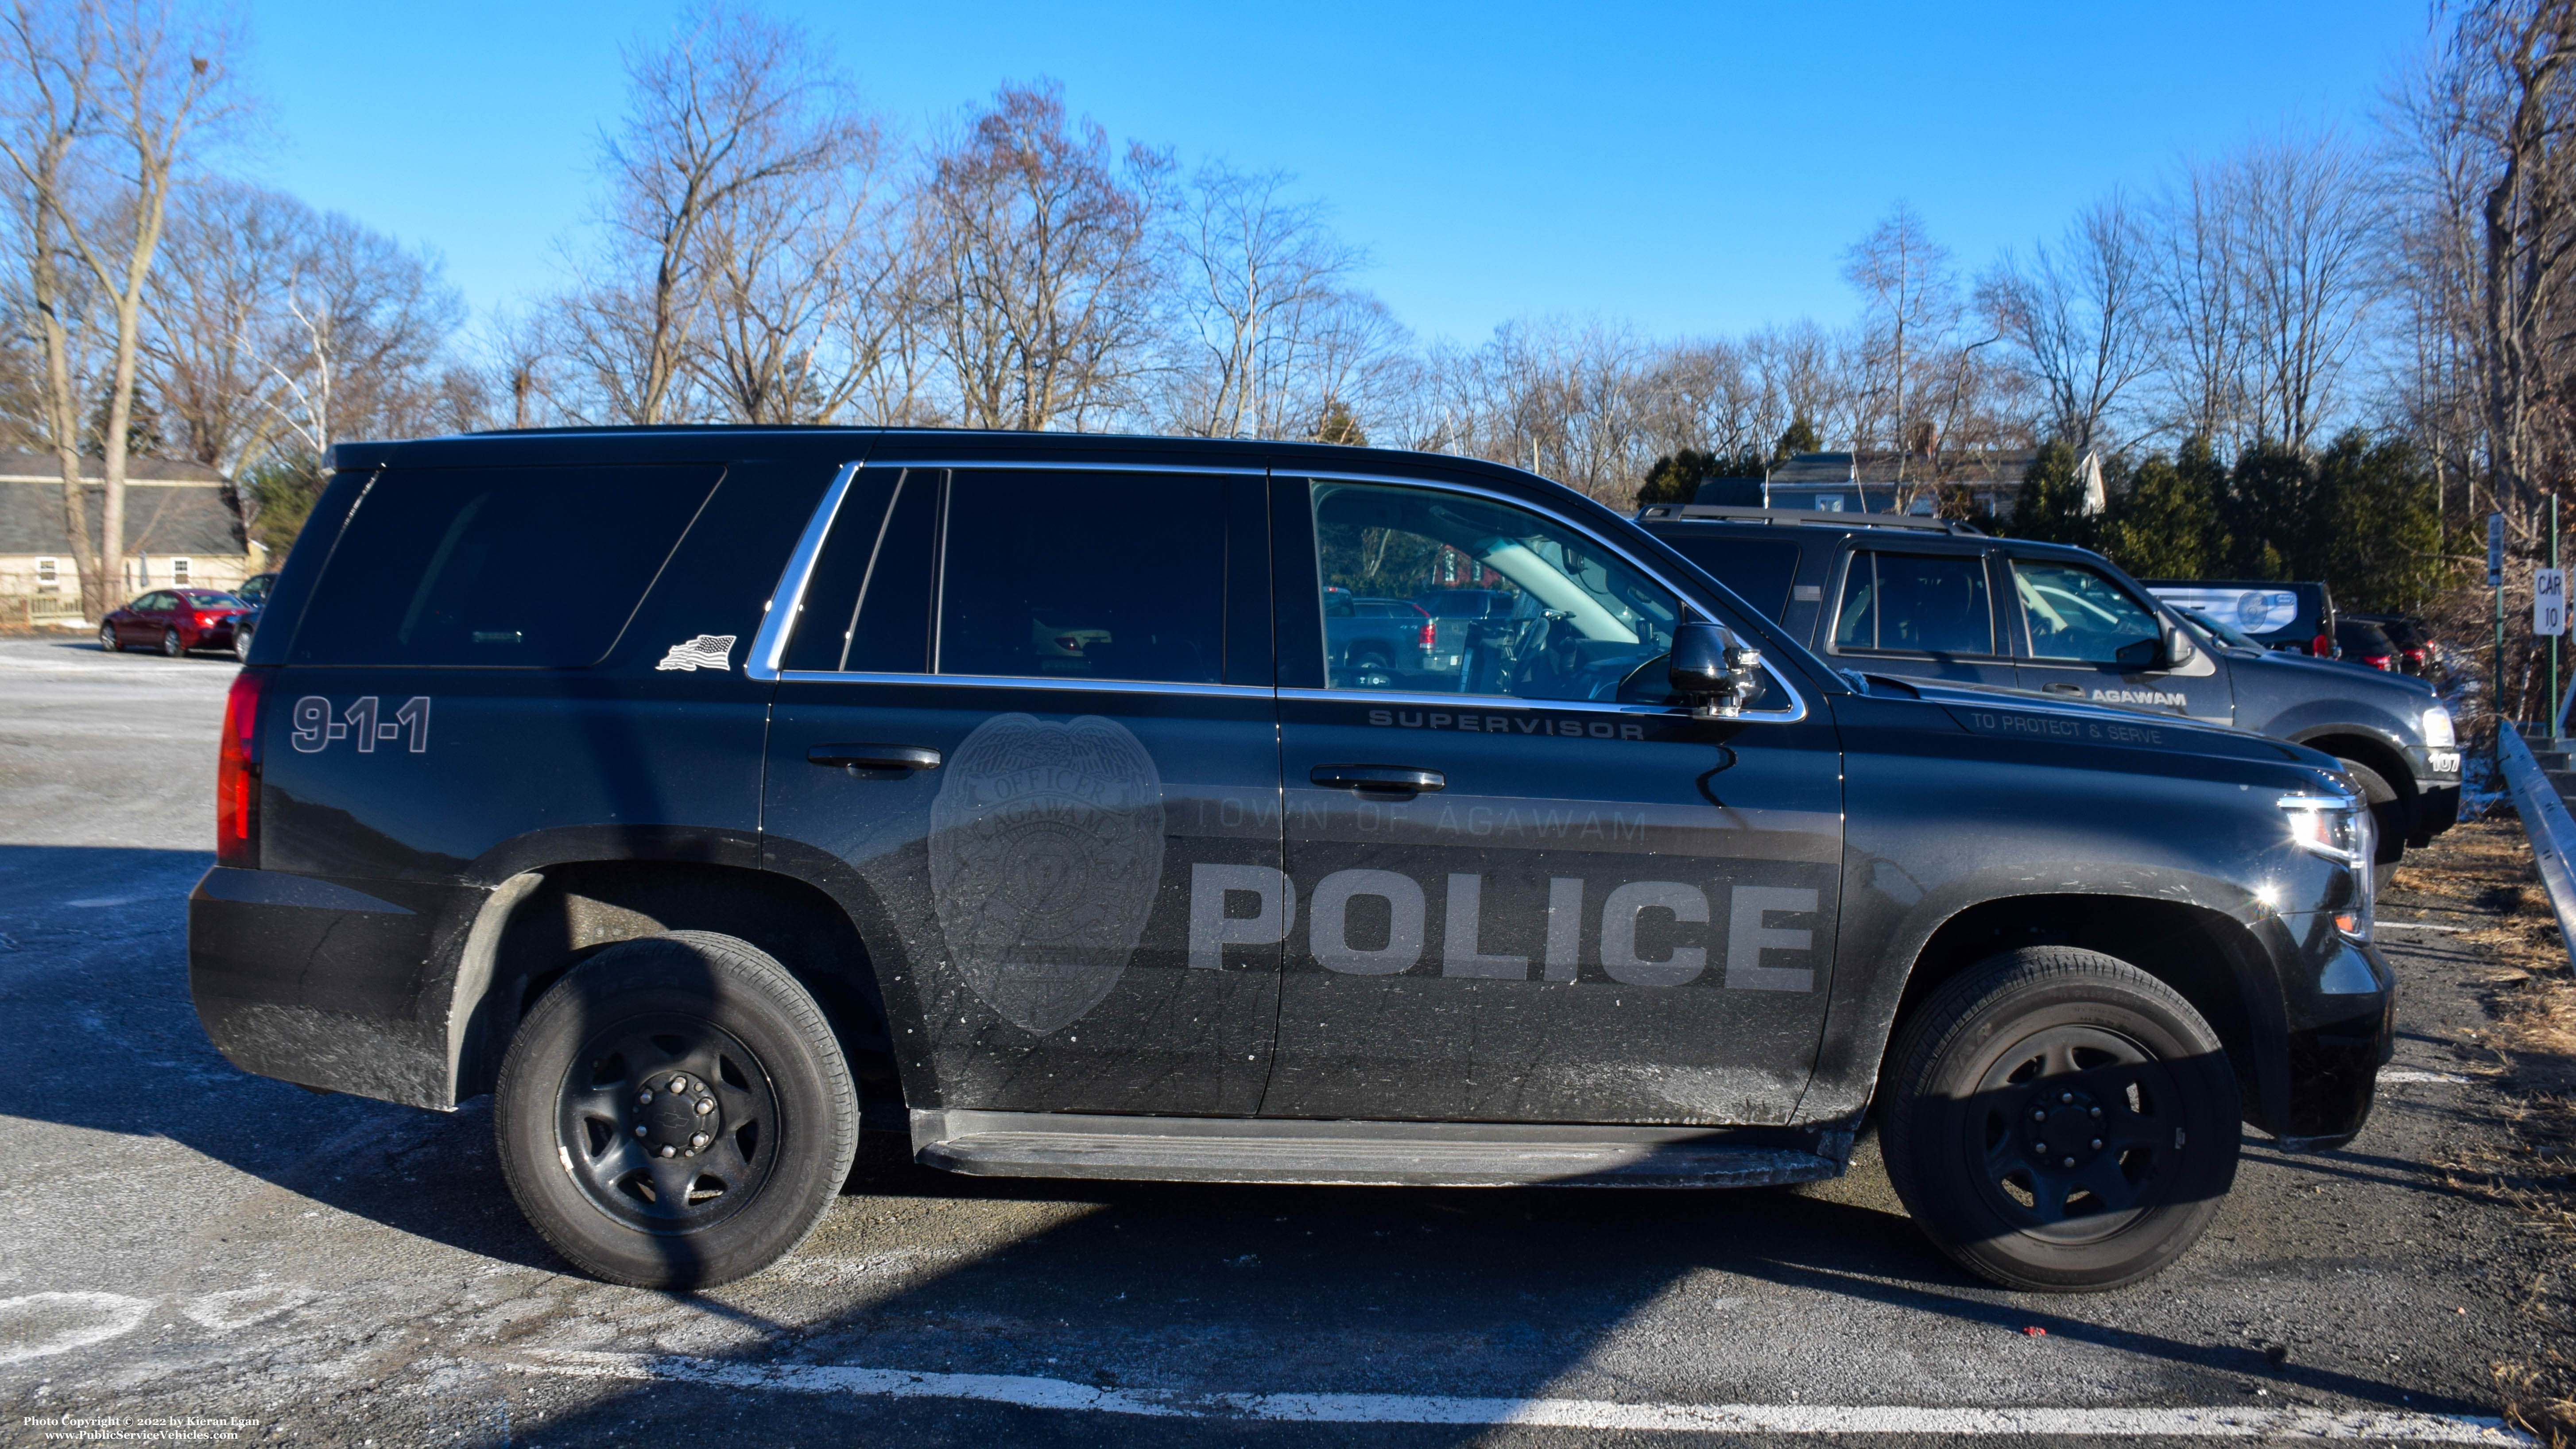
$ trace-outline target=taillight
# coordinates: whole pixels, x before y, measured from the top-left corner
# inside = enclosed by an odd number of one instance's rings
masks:
[[[2316,658],[2331,658],[2334,654],[2334,646],[2331,636],[2320,632],[2312,642],[2310,651]]]
[[[2371,667],[2386,671],[2393,671],[2393,663],[2390,655],[2363,655],[2363,662]]]
[[[1436,648],[1436,619],[1426,618],[1420,630],[1420,648],[1427,652]]]
[[[238,673],[228,694],[218,762],[217,791],[217,865],[253,870],[259,867],[259,797],[261,770],[258,746],[259,705],[267,671],[245,668]]]

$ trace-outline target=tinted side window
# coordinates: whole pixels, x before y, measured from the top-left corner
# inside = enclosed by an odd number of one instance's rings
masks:
[[[1783,619],[1802,551],[1799,544],[1791,540],[1705,536],[1676,531],[1657,534],[1660,539],[1777,623]]]
[[[938,673],[1212,683],[1222,679],[1225,554],[1225,491],[1220,480],[1186,475],[997,471],[953,473],[944,520],[935,667]]]
[[[2034,657],[2108,664],[2118,662],[2117,653],[2124,647],[2161,638],[2160,628],[2144,606],[2104,575],[2086,567],[2017,559],[2012,564],[2016,590],[2027,619]]]
[[[1961,655],[1989,655],[1995,653],[1990,599],[1983,557],[1971,554],[1914,555],[1865,550],[1853,553],[1833,634],[1836,648]]]
[[[945,476],[943,469],[863,470],[844,498],[816,566],[782,667],[795,671],[840,671],[917,674],[925,670],[928,655],[934,532]]]
[[[596,662],[610,648],[722,474],[713,464],[668,466],[385,470],[368,486],[338,538],[299,625],[288,663],[337,665],[583,666]]]

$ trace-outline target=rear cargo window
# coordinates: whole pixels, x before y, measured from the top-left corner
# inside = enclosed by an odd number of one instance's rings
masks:
[[[567,667],[593,664],[608,651],[722,474],[714,465],[387,470],[368,485],[335,545],[296,630],[290,664]]]
[[[1797,542],[1775,539],[1750,539],[1719,536],[1696,536],[1678,532],[1658,532],[1657,537],[1775,622],[1782,621],[1802,552]]]

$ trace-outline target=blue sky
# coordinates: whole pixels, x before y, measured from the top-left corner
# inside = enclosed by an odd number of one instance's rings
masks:
[[[782,3],[832,45],[870,102],[916,134],[1008,80],[1051,76],[1113,135],[1294,174],[1375,261],[1367,280],[1418,333],[1473,341],[1515,315],[1602,314],[1669,335],[1729,332],[1806,315],[1837,323],[1855,310],[1839,274],[1841,250],[1905,197],[1969,269],[2057,229],[2082,202],[2112,187],[2151,189],[2180,157],[2221,152],[2253,133],[2325,123],[2362,131],[2391,72],[2429,43],[2425,0],[2131,5],[1651,4],[943,5]],[[599,134],[621,111],[620,45],[668,38],[678,5],[462,0],[431,6],[252,0],[249,76],[270,100],[269,138],[241,169],[436,253],[478,313],[540,293],[558,280],[594,193]]]

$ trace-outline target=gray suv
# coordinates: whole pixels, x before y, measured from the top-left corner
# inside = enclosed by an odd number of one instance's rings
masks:
[[[1844,670],[2040,694],[2233,726],[2310,746],[2339,758],[2373,805],[2383,880],[2407,846],[2421,846],[2457,821],[2461,759],[2451,714],[2429,684],[2403,675],[2272,651],[2190,619],[2100,555],[2080,548],[1988,536],[1964,524],[1920,518],[1687,505],[1649,505],[1637,516],[1646,528]]]

